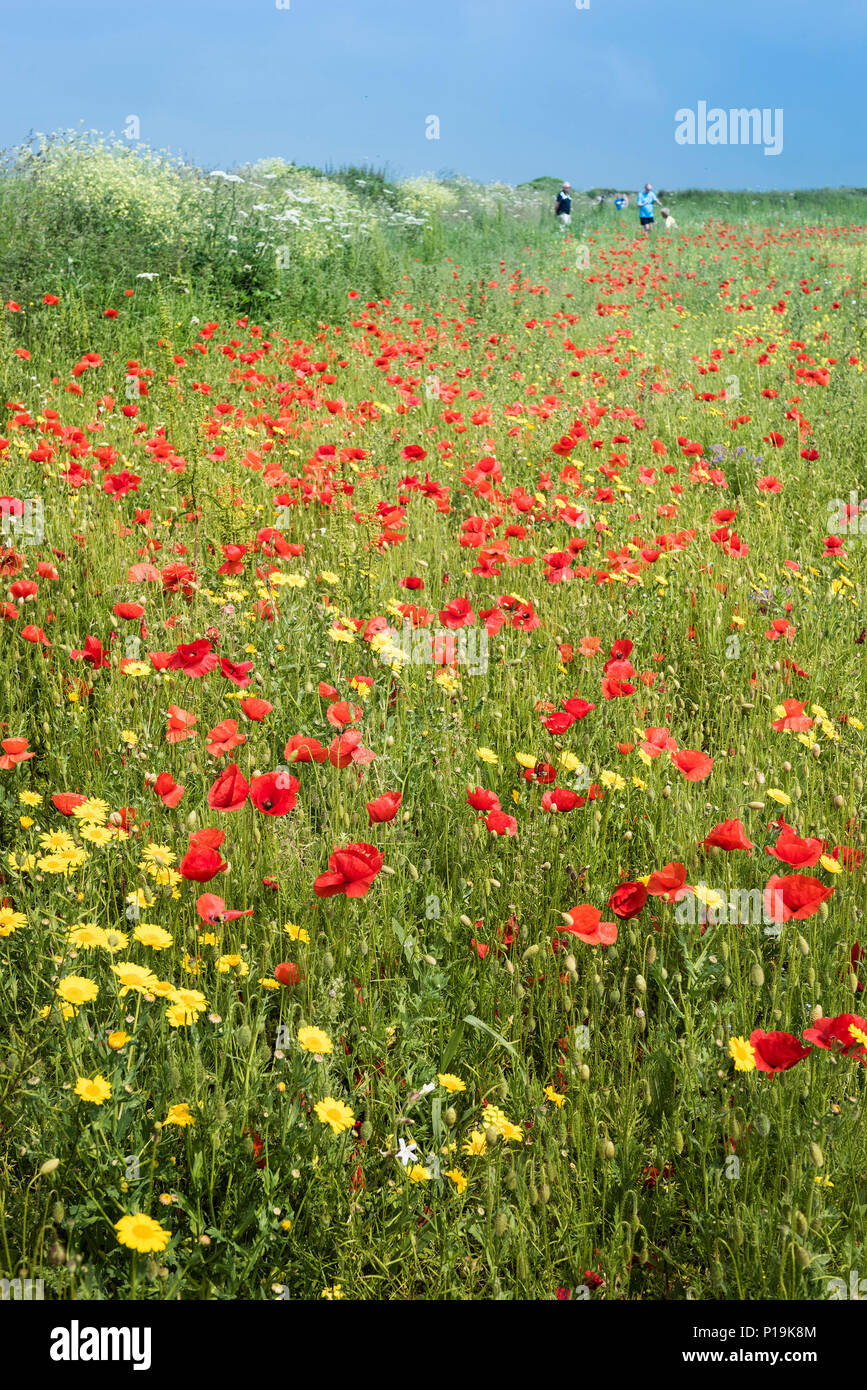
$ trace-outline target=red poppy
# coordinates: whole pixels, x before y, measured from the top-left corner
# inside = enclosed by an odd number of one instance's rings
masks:
[[[475,790],[467,789],[466,801],[474,810],[485,813],[500,808],[499,796],[492,791],[477,786]]]
[[[617,939],[618,931],[616,923],[601,921],[601,911],[589,904],[582,904],[572,908],[566,916],[570,919],[569,923],[558,926],[555,930],[559,933],[577,936],[588,944],[612,945]]]
[[[758,1070],[768,1073],[777,1073],[790,1069],[809,1055],[810,1049],[804,1047],[798,1038],[788,1032],[776,1031],[766,1033],[756,1028],[750,1035],[750,1042],[754,1050],[755,1063]]]
[[[294,808],[300,784],[297,778],[286,772],[271,772],[258,777],[254,777],[250,784],[249,792],[251,801],[257,810],[267,815],[277,817],[284,815]]]
[[[289,988],[296,986],[301,980],[301,975],[297,965],[292,962],[282,962],[275,967],[274,976],[279,983]]]
[[[639,882],[628,882],[620,885],[613,892],[609,900],[609,906],[616,916],[622,919],[627,920],[636,916],[641,912],[647,900],[648,890],[646,886]]]
[[[329,858],[329,871],[319,875],[314,882],[314,893],[320,897],[328,897],[343,893],[352,898],[365,896],[383,866],[383,855],[376,847],[364,842],[354,842],[343,848],[336,848]]]
[[[249,672],[252,668],[253,662],[236,663],[224,658],[219,658],[220,671],[223,676],[239,687],[246,687],[250,682]]]
[[[583,798],[579,797],[577,793],[567,788],[553,788],[543,794],[541,803],[543,811],[557,813],[570,811],[583,804]]]
[[[180,644],[170,656],[166,664],[166,669],[179,671],[194,678],[202,677],[216,667],[219,658],[213,653],[211,641],[203,638],[190,643]]]
[[[819,880],[807,875],[796,874],[783,877],[772,875],[764,889],[764,911],[766,920],[774,922],[785,922],[791,920],[804,920],[816,914],[820,906],[832,896],[834,889],[823,885]]]
[[[196,911],[203,920],[212,923],[223,920],[235,920],[243,916],[253,915],[253,909],[241,910],[227,909],[223,899],[213,893],[204,893],[196,900]]]
[[[683,774],[686,779],[693,782],[703,781],[709,776],[713,766],[713,759],[702,752],[694,750],[681,749],[670,753],[671,760]]]
[[[122,619],[131,620],[137,619],[143,616],[145,609],[143,605],[135,603],[118,602],[113,609],[113,613]]]
[[[709,834],[701,843],[706,848],[717,847],[725,851],[744,850],[750,851],[754,846],[747,836],[744,827],[739,819],[732,819],[720,823],[713,828]]]
[[[167,808],[173,809],[177,807],[184,794],[185,786],[177,784],[169,772],[163,771],[156,778],[153,784],[153,790]]]
[[[389,822],[394,819],[402,801],[402,794],[398,792],[386,792],[374,800],[366,803],[370,824]]]
[[[75,807],[84,803],[88,799],[84,795],[76,793],[56,793],[52,795],[52,801],[56,809],[65,816],[71,816]],[[3,760],[0,758],[0,766],[3,766]],[[5,749],[5,741],[3,745]]]
[[[253,722],[261,722],[273,709],[273,705],[266,700],[251,696],[240,701],[240,706],[245,715]]]
[[[291,737],[284,748],[284,758],[287,763],[308,763],[312,761],[319,763],[325,762],[328,756],[327,750],[317,739],[297,734]]]
[[[227,865],[216,848],[212,848],[202,843],[193,843],[192,836],[190,847],[178,866],[178,871],[185,879],[197,882],[209,882],[217,873],[226,869]]]
[[[0,757],[0,770],[8,770],[24,761],[32,759],[35,755],[35,751],[27,751],[29,740],[20,736],[2,740],[3,753]],[[65,814],[71,814],[71,810]]]
[[[207,799],[210,808],[230,813],[238,810],[246,801],[251,788],[236,763],[230,763],[223,770],[209,789]]]
[[[867,1047],[852,1029],[863,1035],[867,1035],[867,1020],[860,1016],[848,1012],[837,1016],[819,1018],[802,1034],[805,1040],[822,1049],[841,1052],[856,1057],[863,1062],[867,1062]]]
[[[669,902],[676,902],[683,898],[688,890],[685,885],[686,873],[685,864],[678,862],[670,862],[662,870],[651,873],[647,886],[647,891],[650,896],[660,897]]]
[[[497,807],[491,810],[488,814],[485,821],[486,827],[491,834],[513,836],[517,833],[517,820]]]
[[[221,757],[246,742],[246,736],[239,734],[236,719],[227,719],[222,721],[207,733],[207,752],[214,757]]]
[[[826,849],[826,841],[817,837],[801,838],[788,826],[781,833],[773,847],[767,847],[765,853],[793,867],[799,869],[815,866]]]

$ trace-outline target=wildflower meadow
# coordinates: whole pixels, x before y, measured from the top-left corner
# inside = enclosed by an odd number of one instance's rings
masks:
[[[679,225],[646,237],[635,216],[576,193],[570,227],[556,224],[545,179],[516,189],[451,178],[394,180],[372,167],[323,172],[274,161],[215,173],[108,140],[58,133],[7,155],[0,176],[0,432],[2,752],[0,756],[0,1257],[5,1290],[28,1281],[50,1300],[821,1300],[846,1297],[867,1236],[865,842],[865,266],[867,194],[670,194]]]

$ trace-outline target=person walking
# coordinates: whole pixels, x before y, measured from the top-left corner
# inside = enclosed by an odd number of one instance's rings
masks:
[[[564,231],[571,224],[571,187],[567,180],[556,196],[555,213],[561,227]]]
[[[648,182],[644,185],[644,190],[636,195],[641,227],[648,236],[654,223],[654,210],[653,205],[659,201],[656,194],[653,190],[652,184]]]

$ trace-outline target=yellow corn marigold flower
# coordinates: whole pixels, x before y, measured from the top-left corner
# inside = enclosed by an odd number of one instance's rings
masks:
[[[75,819],[98,824],[103,823],[107,820],[110,809],[109,804],[101,798],[89,798],[73,808],[73,815]]]
[[[742,1037],[732,1037],[729,1042],[729,1052],[734,1062],[736,1071],[748,1072],[754,1070],[756,1066],[754,1048],[748,1040]]]
[[[321,1123],[329,1125],[334,1134],[339,1134],[348,1129],[354,1124],[355,1118],[351,1109],[341,1101],[329,1096],[316,1103],[314,1110]]]
[[[284,932],[288,934],[293,941],[298,941],[304,944],[309,944],[310,939],[309,932],[305,929],[293,923],[287,923],[284,927]]]
[[[324,1300],[331,1301],[342,1300],[345,1296],[342,1290],[342,1285],[336,1282],[332,1287],[323,1289],[321,1296]]]
[[[170,1233],[151,1217],[143,1214],[124,1215],[115,1225],[118,1242],[139,1253],[159,1253],[166,1249],[170,1239]]]
[[[451,1180],[459,1194],[463,1193],[467,1185],[467,1177],[458,1169],[455,1168],[445,1171],[445,1176]]]
[[[171,1106],[166,1117],[163,1121],[163,1125],[177,1125],[181,1127],[191,1126],[196,1123],[195,1117],[190,1114],[188,1103],[177,1103]]]
[[[431,1176],[427,1169],[419,1163],[415,1163],[410,1166],[407,1171],[407,1176],[412,1184],[429,1181]]]
[[[95,999],[99,992],[99,987],[95,982],[85,977],[70,975],[62,979],[56,987],[56,994],[67,1003],[78,1006]]]
[[[466,1089],[465,1083],[456,1075],[448,1073],[438,1074],[438,1081],[440,1085],[450,1093],[455,1093],[464,1092]]]
[[[27,925],[27,919],[26,914],[7,907],[1,907],[0,912],[0,938],[10,936],[14,931]]]
[[[108,1034],[106,1041],[108,1046],[115,1051],[120,1051],[131,1039],[131,1035],[122,1030],[117,1030]]]
[[[468,1155],[473,1156],[483,1156],[487,1151],[487,1143],[485,1135],[483,1131],[476,1129],[469,1134],[463,1146],[463,1152]]]
[[[545,1086],[544,1093],[548,1100],[557,1106],[558,1110],[565,1105],[565,1095],[559,1093],[554,1090],[553,1086],[549,1084]]]
[[[78,1077],[74,1089],[74,1094],[87,1102],[99,1105],[103,1104],[105,1100],[111,1097],[112,1091],[111,1084],[100,1073],[92,1078]]]
[[[171,934],[157,924],[151,923],[140,923],[135,929],[133,935],[135,940],[155,950],[166,949],[173,945],[173,938]]]
[[[300,1045],[305,1051],[316,1054],[324,1055],[332,1052],[333,1046],[331,1039],[323,1030],[310,1026],[304,1026],[298,1029],[297,1038]]]
[[[131,991],[139,991],[143,993],[151,993],[157,982],[157,978],[149,968],[130,962],[123,962],[111,967],[121,986],[119,994],[121,998]]]

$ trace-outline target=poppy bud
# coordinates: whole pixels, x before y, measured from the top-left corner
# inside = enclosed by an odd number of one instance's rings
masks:
[[[800,1267],[806,1269],[811,1265],[812,1258],[809,1252],[804,1247],[796,1247],[796,1259]]]
[[[765,979],[764,971],[759,963],[755,962],[751,968],[750,973],[750,978],[751,982],[755,988],[760,988],[764,985]]]
[[[465,926],[471,928],[473,924],[469,917],[464,914],[462,914],[459,919],[460,923]]]
[[[444,1113],[442,1118],[447,1127],[451,1128],[457,1123],[457,1113],[454,1107],[449,1106]]]
[[[663,789],[662,796],[666,800],[670,799],[672,793],[672,789],[670,785],[666,785]]]
[[[786,773],[790,773],[792,769],[792,764],[788,761],[783,761],[782,768]]]
[[[646,981],[642,975],[638,974],[635,978],[635,988],[641,993],[646,993],[647,987]]]
[[[434,967],[437,963],[436,958],[429,954],[423,956],[424,961],[429,967]]]
[[[824,1157],[823,1152],[819,1145],[812,1141],[809,1146],[809,1152],[811,1160],[817,1168],[824,1166]]]
[[[765,805],[763,801],[753,800],[747,803],[748,808],[755,811],[760,811],[764,809]]]
[[[49,1158],[39,1167],[39,1176],[46,1176],[54,1172],[60,1166],[61,1160],[58,1158]]]
[[[245,1024],[240,1026],[236,1031],[236,1038],[239,1046],[242,1050],[246,1050],[250,1047],[252,1039],[252,1033],[249,1027]]]
[[[56,1267],[64,1263],[67,1257],[66,1247],[59,1241],[55,1240],[48,1249],[47,1256],[49,1264]]]
[[[551,1195],[551,1188],[547,1182],[543,1181],[539,1189],[539,1200],[543,1205],[549,1202]]]
[[[820,919],[824,922],[828,921],[829,913],[827,902],[821,902],[819,909],[819,913]]]
[[[369,1142],[372,1137],[373,1131],[373,1127],[370,1121],[365,1121],[361,1127],[360,1132],[360,1138],[365,1142]]]
[[[684,1138],[682,1132],[678,1130],[675,1132],[674,1139],[674,1144],[675,1152],[679,1155],[683,1152],[684,1146]]]
[[[487,1144],[491,1147],[497,1142],[498,1136],[497,1130],[490,1126],[485,1128],[485,1136]]]
[[[797,1234],[802,1237],[806,1236],[809,1229],[809,1224],[806,1217],[802,1211],[796,1210],[794,1217],[794,1224]]]
[[[590,1078],[590,1069],[587,1064],[583,1064],[579,1069],[579,1073],[581,1080],[587,1082]]]
[[[655,961],[657,957],[657,953],[655,945],[651,941],[646,953],[646,963],[651,966]]]
[[[413,863],[407,862],[407,869],[413,882],[418,882],[420,876],[418,870]]]
[[[335,963],[333,955],[329,952],[325,952],[323,959],[323,966],[326,971],[333,971]]]
[[[59,1200],[53,1204],[52,1211],[52,1220],[58,1224],[64,1220],[65,1214],[65,1208],[63,1203]]]
[[[508,1219],[505,1213],[500,1212],[494,1219],[493,1225],[494,1235],[504,1235],[508,1229]]]
[[[615,1147],[613,1143],[610,1139],[606,1139],[601,1146],[601,1153],[603,1157],[608,1160],[613,1159],[615,1152]]]
[[[799,950],[803,956],[808,956],[810,949],[809,944],[802,935],[798,935],[797,940],[797,945]]]

